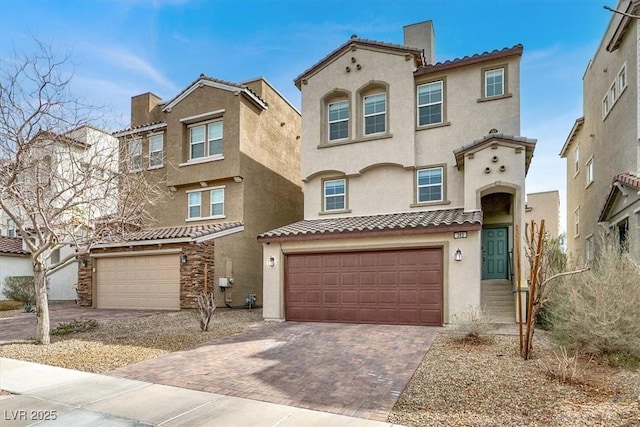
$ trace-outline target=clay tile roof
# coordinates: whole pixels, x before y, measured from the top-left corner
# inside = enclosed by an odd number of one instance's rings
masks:
[[[166,122],[162,121],[156,121],[154,122],[148,123],[137,126],[113,132],[112,131],[112,135],[117,137],[132,133],[141,132],[152,129],[160,128],[166,126]]]
[[[235,222],[187,226],[179,226],[145,230],[137,231],[126,236],[126,241],[164,240],[165,239],[197,239],[212,234],[232,229],[243,225],[243,222]]]
[[[640,177],[632,173],[625,173],[614,176],[612,183],[619,182],[625,185],[629,186],[638,190],[640,190]]]
[[[22,239],[18,237],[0,236],[0,253],[6,254],[27,255],[28,253],[23,250]]]
[[[462,66],[464,66],[514,55],[522,55],[523,49],[523,44],[518,44],[511,47],[506,47],[500,50],[494,50],[490,52],[484,52],[481,54],[475,54],[471,56],[467,56],[433,64],[428,64],[420,67],[414,72],[414,76],[417,76],[434,72]]]
[[[439,210],[415,212],[334,218],[305,220],[294,223],[259,235],[258,239],[262,241],[292,237],[328,235],[338,235],[348,233],[361,232],[365,233],[370,232],[398,230],[425,229],[430,229],[442,226],[482,224],[482,211],[465,212],[461,209],[448,209],[446,210]]]

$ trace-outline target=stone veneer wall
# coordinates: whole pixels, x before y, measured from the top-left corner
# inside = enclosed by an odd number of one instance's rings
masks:
[[[181,248],[183,254],[187,255],[187,262],[180,265],[180,308],[197,308],[197,296],[204,291],[205,264],[208,266],[207,277],[207,288],[210,293],[214,288],[214,240],[201,243],[182,243],[162,245],[161,249]],[[93,269],[96,264],[96,259],[85,255],[79,257],[78,270],[78,282],[77,289],[79,304],[83,306],[93,306],[93,281],[95,276]],[[152,248],[148,246],[136,246],[132,247],[120,247],[95,250],[91,253],[98,254],[120,252],[130,252],[147,251]],[[87,260],[86,266],[83,265],[83,260]]]

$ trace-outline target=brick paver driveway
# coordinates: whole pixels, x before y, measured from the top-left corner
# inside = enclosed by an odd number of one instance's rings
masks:
[[[51,328],[55,328],[59,323],[65,323],[75,320],[83,320],[94,319],[100,322],[105,322],[120,319],[142,317],[160,313],[160,311],[142,310],[130,310],[94,309],[90,307],[84,307],[72,305],[58,305],[52,304],[49,310]],[[35,313],[20,313],[12,317],[0,318],[0,342],[18,340],[25,340],[35,337],[37,320]]]
[[[113,371],[109,375],[252,399],[377,420],[385,420],[390,411],[434,340],[439,328],[411,326],[367,325],[286,322],[282,323],[262,323],[242,333],[219,339],[191,350],[173,353]]]

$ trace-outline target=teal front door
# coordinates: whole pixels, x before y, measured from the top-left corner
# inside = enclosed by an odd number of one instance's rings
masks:
[[[508,229],[505,227],[499,227],[495,228],[486,228],[482,229],[482,253],[483,257],[482,272],[482,279],[508,279]]]

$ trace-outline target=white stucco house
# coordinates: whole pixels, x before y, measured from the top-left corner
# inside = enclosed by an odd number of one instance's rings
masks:
[[[0,234],[7,243],[11,239],[12,245],[17,245],[16,240],[20,241],[21,253],[0,253],[0,261],[5,268],[1,271],[5,275],[34,275],[27,245],[23,243],[19,227],[6,210],[12,212],[13,216],[21,219],[25,234],[31,239],[47,238],[41,226],[43,217],[50,221],[54,217],[56,222],[49,226],[59,231],[55,244],[44,253],[47,265],[53,265],[70,257],[70,261],[51,271],[47,276],[48,300],[77,300],[78,265],[74,255],[76,251],[76,242],[81,241],[87,230],[87,219],[109,214],[117,205],[117,191],[104,201],[105,211],[85,212],[81,202],[76,203],[75,197],[88,196],[87,192],[77,194],[67,188],[73,187],[74,183],[85,179],[89,180],[89,189],[97,194],[104,192],[98,179],[93,184],[88,174],[97,172],[91,169],[90,164],[99,164],[105,177],[116,172],[118,165],[118,142],[116,138],[101,130],[88,126],[81,126],[62,135],[49,134],[42,132],[31,142],[35,147],[28,153],[32,158],[29,162],[26,174],[37,175],[36,180],[48,180],[43,189],[54,189],[57,194],[52,200],[52,204],[35,209],[35,203],[12,199],[15,195],[10,188],[4,188],[0,195],[5,209],[0,209]],[[27,207],[37,213],[31,217],[25,213]],[[6,159],[4,167],[12,167],[10,162],[14,159]],[[21,179],[33,179],[29,176]]]
[[[355,35],[297,77],[295,83],[302,93],[302,179],[304,183],[304,220],[258,235],[264,254],[263,315],[268,320],[434,325],[447,324],[472,307],[486,306],[498,321],[515,322],[514,229],[524,224],[525,179],[533,154],[536,141],[520,136],[520,61],[524,48],[520,45],[436,63],[432,21],[405,26],[403,45],[364,39]]]

